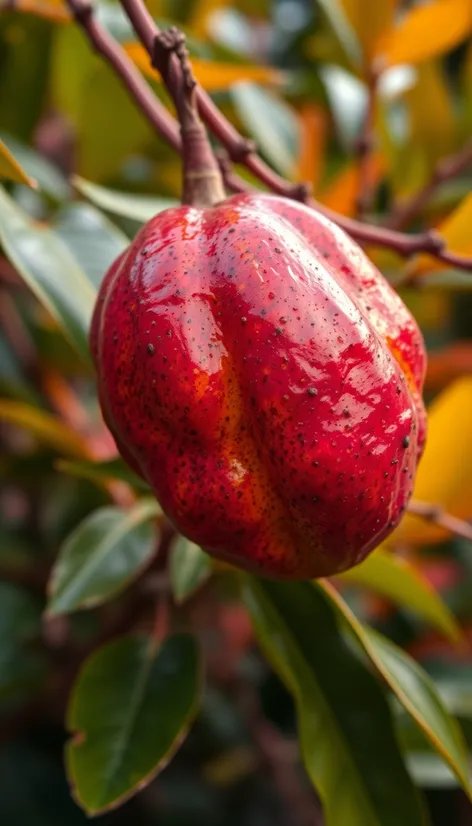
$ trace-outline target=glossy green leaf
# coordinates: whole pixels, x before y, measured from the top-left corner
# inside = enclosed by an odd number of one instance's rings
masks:
[[[406,763],[411,775],[418,786],[423,789],[430,789],[435,791],[456,789],[458,786],[457,780],[453,772],[449,769],[448,765],[433,752],[423,751],[407,752],[405,757]]]
[[[416,723],[396,699],[393,706],[395,716],[397,736],[408,768],[415,782],[422,788],[460,788],[460,784],[456,776],[447,763],[433,747]]]
[[[462,635],[460,628],[452,613],[443,601],[438,593],[412,564],[388,551],[378,549],[362,563],[340,575],[342,581],[370,589],[403,608],[413,611],[433,625],[455,642],[461,639]]]
[[[155,528],[149,523],[162,513],[156,500],[146,498],[138,501],[128,512],[115,507],[106,507],[92,513],[77,527],[64,543],[52,572],[49,587],[48,615],[57,615],[98,605],[114,596],[139,574],[155,552],[157,539]]]
[[[3,178],[35,188],[37,187],[37,182],[27,174],[19,162],[11,152],[4,142],[0,138],[0,179]]]
[[[329,600],[318,585],[309,583],[272,582],[246,577],[243,581],[243,594],[252,617],[257,636],[265,654],[294,697],[297,706],[301,747],[306,770],[322,799],[327,826],[397,826],[401,823],[417,826],[424,823],[421,806],[401,758],[395,739],[392,720],[386,699],[379,684],[354,654],[344,639]]]
[[[69,204],[60,211],[56,217],[53,226],[55,231],[66,244],[94,286],[98,288],[105,273],[113,262],[129,244],[129,239],[119,228],[115,226],[98,210],[87,204],[76,203]]]
[[[178,604],[182,603],[198,589],[210,576],[212,567],[211,559],[199,546],[179,534],[174,540],[171,547],[170,564],[170,579],[175,600]]]
[[[62,173],[52,163],[26,144],[9,134],[1,132],[1,137],[20,163],[29,176],[35,179],[41,191],[56,201],[60,201],[65,199],[71,195],[71,188]]]
[[[36,652],[27,650],[26,645],[35,637],[39,636],[40,630],[40,604],[29,593],[10,583],[0,582],[0,698],[7,696],[21,687],[36,680],[42,674],[43,664],[41,656]]]
[[[196,712],[200,693],[200,671],[199,654],[195,639],[188,635],[176,635],[167,639],[158,650],[154,640],[143,637],[127,637],[111,643],[94,653],[85,663],[74,688],[67,716],[67,727],[74,735],[67,747],[66,757],[69,777],[76,800],[89,815],[96,815],[118,805],[144,787],[166,764],[183,739]]]
[[[95,205],[108,212],[144,223],[165,209],[178,205],[177,201],[170,199],[141,195],[136,195],[107,188],[89,181],[76,175],[72,180],[76,188]]]
[[[126,482],[138,491],[149,492],[150,488],[148,484],[134,473],[125,463],[121,458],[118,458],[99,462],[87,461],[77,461],[57,460],[56,467],[61,471],[70,475],[94,481],[103,482],[115,479]]]
[[[238,82],[231,87],[230,92],[238,114],[249,135],[256,140],[260,150],[281,174],[292,177],[296,174],[296,164],[299,153],[299,142],[300,138],[298,120],[293,109],[279,98],[254,83],[248,82]]]
[[[49,228],[39,226],[23,212],[7,194],[4,189],[0,187],[0,240],[5,252],[36,296],[61,326],[65,334],[83,358],[89,361],[88,330],[95,300],[95,289],[62,240]]]
[[[405,652],[389,640],[370,628],[360,623],[332,586],[325,584],[320,586],[331,599],[347,622],[366,652],[401,704],[416,722],[431,744],[448,764],[467,793],[471,796],[472,792],[465,742],[457,722],[446,709],[433,682],[426,672]]]

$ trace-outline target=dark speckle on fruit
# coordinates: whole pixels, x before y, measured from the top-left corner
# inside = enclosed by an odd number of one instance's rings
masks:
[[[425,414],[421,396],[426,355],[418,328],[401,300],[354,242],[324,217],[301,204],[270,195],[254,193],[235,196],[210,209],[181,206],[159,213],[142,228],[128,249],[113,263],[101,285],[91,329],[91,347],[97,372],[103,414],[123,457],[152,487],[166,514],[182,533],[217,558],[268,577],[298,579],[331,576],[360,562],[389,535],[406,507],[425,438]]]

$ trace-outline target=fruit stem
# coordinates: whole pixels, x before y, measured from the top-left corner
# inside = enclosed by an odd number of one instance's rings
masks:
[[[177,110],[182,138],[183,178],[183,186],[182,203],[202,207],[212,206],[225,199],[225,192],[222,177],[218,163],[211,146],[207,132],[198,114],[197,89],[185,43],[185,34],[173,27],[156,36],[154,47],[153,64],[160,72],[173,98]]]

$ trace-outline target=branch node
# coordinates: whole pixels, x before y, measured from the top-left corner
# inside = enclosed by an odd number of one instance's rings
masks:
[[[73,7],[73,15],[76,21],[80,24],[85,27],[92,16],[94,11],[92,3],[87,0],[75,0]]]
[[[446,246],[446,242],[438,232],[434,230],[428,230],[424,235],[424,243],[422,248],[424,252],[429,252],[433,254],[439,253],[443,251]]]
[[[291,186],[288,193],[288,197],[292,198],[292,199],[303,203],[307,203],[310,198],[312,194],[312,185],[308,182],[301,182]]]
[[[257,152],[257,146],[254,140],[246,138],[241,136],[240,140],[230,146],[230,157],[232,162],[237,163],[244,163],[248,156]]]
[[[192,70],[184,33],[175,27],[156,34],[152,52],[152,65],[159,70],[174,101],[178,114],[182,139],[183,173],[183,203],[202,207],[211,206],[224,199],[225,193],[219,167],[211,147],[207,132],[199,116],[197,97],[197,86]]]

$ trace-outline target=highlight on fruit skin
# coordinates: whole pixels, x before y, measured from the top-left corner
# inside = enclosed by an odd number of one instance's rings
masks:
[[[123,457],[152,487],[168,517],[182,533],[217,558],[267,577],[294,579],[322,577],[338,573],[362,561],[398,524],[411,495],[415,472],[425,441],[425,413],[421,396],[425,370],[425,351],[419,329],[403,302],[361,250],[341,229],[307,207],[272,195],[253,193],[234,196],[211,208],[180,206],[161,212],[143,227],[127,250],[113,263],[101,286],[93,318],[91,341],[103,414]]]

